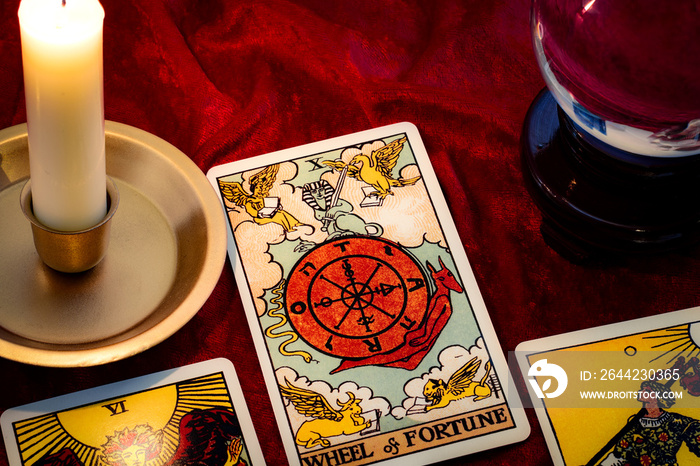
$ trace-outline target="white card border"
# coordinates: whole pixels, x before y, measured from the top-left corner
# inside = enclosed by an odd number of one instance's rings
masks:
[[[700,321],[700,306],[687,309],[609,324],[541,338],[522,342],[515,348],[515,354],[522,377],[527,382],[529,367],[528,357],[533,355],[621,337],[682,324]],[[543,433],[550,455],[555,466],[566,466],[564,459],[548,416],[543,401],[539,399],[530,385],[526,382],[526,387]]]
[[[8,409],[0,417],[4,442],[10,466],[21,466],[22,462],[12,426],[15,422],[52,412],[65,410],[136,392],[147,390],[214,373],[221,372],[229,390],[237,419],[242,430],[246,449],[254,466],[266,464],[242,390],[234,367],[231,361],[225,358],[217,358],[117,382],[59,396]]]
[[[493,433],[485,437],[474,438],[374,463],[384,465],[429,464],[523,441],[530,435],[530,427],[517,391],[508,389],[514,385],[509,381],[511,375],[470,264],[431,163],[416,126],[409,122],[402,122],[265,154],[213,167],[207,175],[219,198],[222,206],[225,210],[218,186],[218,178],[312,154],[325,152],[367,141],[376,140],[399,133],[406,133],[421,171],[425,184],[441,223],[446,240],[450,248],[484,340],[489,350],[494,368],[503,382],[503,389],[515,426],[510,429]],[[251,295],[247,291],[240,293],[274,411],[288,460],[293,465],[301,465],[292,430],[281,426],[280,418],[287,427],[287,413],[279,396],[274,369],[267,358],[263,361],[258,355],[267,353],[267,346],[257,324],[257,315]],[[228,255],[238,284],[247,282],[234,242],[233,233],[227,216]],[[255,315],[255,323],[250,319]]]

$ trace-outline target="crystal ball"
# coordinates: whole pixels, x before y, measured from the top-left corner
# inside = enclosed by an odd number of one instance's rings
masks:
[[[538,62],[548,88],[561,108],[585,134],[616,148],[637,155],[659,157],[680,157],[700,154],[700,3],[696,0],[533,0],[531,14],[532,37]]]

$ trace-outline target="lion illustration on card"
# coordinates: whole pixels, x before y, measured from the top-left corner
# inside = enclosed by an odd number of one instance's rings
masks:
[[[451,378],[446,382],[441,379],[430,379],[425,385],[423,391],[424,398],[431,404],[426,407],[426,411],[445,407],[452,402],[467,397],[473,397],[473,401],[479,401],[491,396],[492,392],[487,382],[491,369],[491,362],[487,361],[485,367],[486,373],[479,382],[474,380],[477,372],[481,364],[481,360],[476,357],[474,357],[449,377]]]

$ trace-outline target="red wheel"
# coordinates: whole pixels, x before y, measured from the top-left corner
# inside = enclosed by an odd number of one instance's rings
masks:
[[[420,266],[413,257],[396,244],[385,240],[365,237],[345,237],[320,245],[301,258],[293,268],[285,292],[285,304],[291,324],[302,340],[323,353],[342,358],[359,359],[395,350],[404,344],[404,335],[412,328],[419,324],[425,315],[428,299],[427,281]]]

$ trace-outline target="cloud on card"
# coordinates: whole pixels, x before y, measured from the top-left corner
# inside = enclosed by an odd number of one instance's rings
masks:
[[[371,388],[367,387],[360,387],[355,381],[347,381],[335,388],[323,380],[311,381],[306,376],[300,376],[293,368],[284,366],[276,370],[277,383],[284,387],[288,383],[296,387],[312,391],[323,396],[333,408],[339,410],[338,401],[347,402],[350,397],[349,392],[353,393],[356,399],[363,400],[359,403],[366,421],[371,421],[390,414],[390,403],[384,397],[375,397]],[[283,398],[292,428],[295,432],[303,423],[312,419],[298,413],[289,400]],[[346,442],[362,438],[360,433],[349,435],[344,435],[339,438],[332,437],[328,439],[332,442]]]
[[[421,245],[424,239],[433,243],[439,243],[443,248],[447,246],[431,202],[427,195],[425,184],[421,178],[415,185],[391,188],[393,195],[386,196],[382,206],[366,207],[359,207],[364,197],[363,188],[368,184],[347,176],[340,196],[353,205],[353,213],[361,217],[367,222],[375,222],[381,224],[384,230],[382,237],[399,243],[407,247],[413,247]],[[355,155],[360,154],[370,155],[374,151],[379,149],[385,145],[383,141],[376,141],[371,143],[364,144],[361,148],[351,147],[342,151],[340,158],[344,163],[350,162]],[[393,177],[407,179],[413,178],[421,175],[416,164],[409,164],[399,169],[394,169]],[[322,177],[333,186],[337,186],[340,175],[338,171],[326,172]]]
[[[494,393],[488,398],[475,402],[471,396],[451,402],[447,407],[433,410],[426,412],[423,408],[427,403],[424,398],[423,389],[430,380],[441,380],[447,383],[452,375],[474,357],[478,357],[482,362],[474,380],[480,380],[486,373],[485,363],[489,360],[489,355],[484,346],[483,338],[479,337],[473,346],[468,349],[458,345],[446,347],[439,353],[438,360],[441,366],[435,366],[419,377],[409,380],[404,386],[404,391],[407,396],[400,406],[393,407],[391,414],[397,419],[401,419],[407,416],[417,420],[424,421],[436,418],[443,418],[448,415],[453,415],[498,404],[503,402],[502,395],[496,397]],[[494,374],[493,368],[490,374]]]
[[[273,262],[268,249],[270,245],[279,244],[286,240],[293,241],[300,240],[321,245],[327,238],[327,233],[321,230],[322,223],[314,217],[314,210],[302,199],[302,187],[294,185],[298,174],[298,166],[291,162],[282,162],[268,197],[278,197],[283,209],[303,224],[292,231],[285,231],[281,225],[274,223],[258,224],[242,206],[236,206],[227,202],[231,224],[235,225],[234,234],[242,264],[246,266],[246,274],[257,314],[261,317],[266,311],[266,303],[262,298],[267,290],[272,289],[281,282],[283,271],[279,264]],[[382,237],[409,247],[419,246],[426,241],[448,247],[422,178],[415,185],[392,188],[393,195],[386,196],[382,206],[359,207],[364,198],[363,188],[368,184],[347,176],[342,186],[340,197],[352,205],[352,213],[368,223],[379,223],[383,229]],[[383,141],[376,141],[362,146],[345,148],[340,155],[341,160],[347,164],[359,152],[368,155],[385,145]],[[416,164],[410,164],[394,169],[393,177],[406,179],[421,176]],[[339,184],[340,172],[329,168],[319,176],[335,188]],[[251,192],[249,181],[261,168],[242,173],[242,188],[247,192]]]
[[[229,216],[232,225],[237,225],[234,230],[234,234],[242,264],[245,264],[249,284],[254,300],[254,304],[258,315],[263,315],[266,310],[265,302],[262,298],[266,289],[270,289],[279,283],[282,278],[282,270],[278,263],[272,261],[268,249],[269,245],[281,243],[286,240],[294,241],[300,238],[311,238],[319,233],[311,224],[316,222],[313,216],[313,212],[302,199],[301,191],[288,182],[296,176],[297,168],[294,163],[281,163],[273,186],[269,193],[269,197],[279,197],[282,208],[303,224],[292,231],[286,232],[282,226],[276,223],[257,224],[243,206],[237,206],[227,203],[229,209]],[[242,174],[243,181],[242,185],[245,192],[252,192],[249,183],[250,177],[262,169],[255,169]]]

